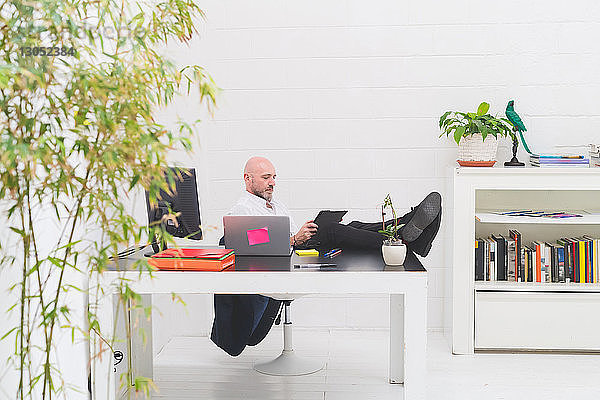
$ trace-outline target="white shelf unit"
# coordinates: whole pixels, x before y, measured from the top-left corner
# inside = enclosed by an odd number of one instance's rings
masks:
[[[474,281],[474,245],[476,237],[488,237],[491,233],[507,235],[509,229],[518,229],[522,234],[525,245],[534,240],[554,241],[562,236],[580,236],[584,234],[600,237],[600,169],[534,168],[455,168],[453,178],[452,234],[453,238],[452,256],[451,319],[452,350],[456,354],[472,354],[477,350],[548,350],[571,351],[600,351],[600,284],[489,282]],[[584,217],[559,219],[504,216],[490,213],[492,211],[524,209],[586,213]]]
[[[519,282],[493,281],[476,281],[474,287],[474,291],[516,291],[539,292],[600,292],[600,284],[590,283],[549,283]]]

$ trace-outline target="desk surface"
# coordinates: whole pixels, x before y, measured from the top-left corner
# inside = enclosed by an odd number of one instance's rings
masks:
[[[357,251],[345,250],[335,258],[329,258],[310,256],[299,256],[294,253],[290,256],[236,256],[235,267],[225,271],[238,272],[247,272],[251,271],[262,272],[325,272],[329,273],[342,272],[385,272],[389,271],[398,272],[425,272],[426,270],[416,256],[409,253],[403,266],[387,266],[384,262],[380,251]],[[119,270],[137,270],[134,266],[135,261],[143,258],[142,251],[128,258],[119,260]],[[323,268],[298,268],[294,266],[303,264],[335,264],[335,267]],[[109,268],[109,270],[115,270],[118,268]],[[183,271],[167,271],[171,272],[185,272]]]
[[[315,268],[298,268],[294,265],[311,264],[335,264],[335,267],[329,268],[316,268],[316,270],[326,272],[365,271],[363,272],[390,271],[410,271],[421,272],[426,271],[417,259],[407,259],[406,266],[400,266],[396,267],[386,266],[379,251],[375,252],[353,251],[344,250],[341,254],[333,258],[329,258],[310,256],[299,256],[294,253],[291,257],[285,257],[271,256],[267,257],[247,256],[236,256],[235,271],[290,271],[303,272],[307,270],[315,271]]]

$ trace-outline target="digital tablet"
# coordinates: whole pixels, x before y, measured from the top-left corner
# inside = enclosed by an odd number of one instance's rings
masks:
[[[314,223],[318,225],[318,226],[325,225],[332,223],[339,223],[347,212],[348,211],[341,211],[321,210],[318,214],[314,220]]]

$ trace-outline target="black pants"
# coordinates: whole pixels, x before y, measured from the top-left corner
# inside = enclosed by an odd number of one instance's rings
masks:
[[[385,237],[377,231],[382,229],[382,223],[368,223],[357,221],[353,221],[346,225],[337,223],[318,228],[324,230],[318,233],[321,248],[327,248],[379,249]],[[429,252],[431,245],[439,229],[441,221],[441,209],[433,222],[427,226],[416,240],[406,243],[408,248],[414,252],[422,256],[426,256]],[[414,210],[397,219],[397,224],[406,224],[412,217]],[[392,224],[394,220],[390,220],[385,222],[387,227]]]

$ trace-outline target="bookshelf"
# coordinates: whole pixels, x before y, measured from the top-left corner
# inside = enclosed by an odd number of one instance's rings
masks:
[[[447,311],[451,310],[449,320],[451,330],[453,354],[471,354],[479,350],[499,350],[600,351],[600,284],[582,283],[550,283],[487,281],[475,281],[474,270],[475,237],[488,237],[491,233],[507,235],[509,229],[517,229],[522,233],[524,244],[534,240],[553,241],[564,236],[580,236],[585,234],[600,238],[600,168],[554,168],[550,170],[537,168],[455,168],[453,174],[451,207],[452,251],[451,284]],[[563,218],[559,219],[498,215],[493,212],[522,209],[581,213],[583,217]]]

